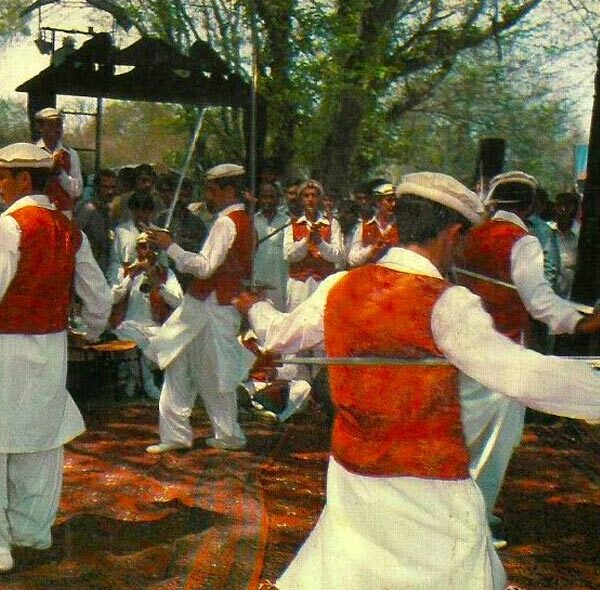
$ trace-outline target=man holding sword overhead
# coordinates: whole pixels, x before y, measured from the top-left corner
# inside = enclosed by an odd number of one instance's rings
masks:
[[[236,387],[250,369],[243,360],[248,357],[237,339],[241,317],[231,303],[232,298],[242,291],[242,282],[249,282],[252,276],[253,232],[252,221],[240,200],[245,178],[245,168],[234,164],[223,164],[207,170],[205,190],[207,202],[218,214],[200,252],[196,253],[186,251],[174,243],[170,234],[162,230],[148,230],[149,242],[157,248],[164,249],[179,271],[191,274],[195,277],[188,287],[182,302],[151,341],[149,354],[165,372],[159,405],[159,425],[160,443],[147,447],[148,453],[157,454],[192,447],[193,433],[190,423],[190,416],[196,397],[200,395],[210,419],[214,436],[205,440],[208,446],[229,450],[245,448],[246,440],[237,419]]]

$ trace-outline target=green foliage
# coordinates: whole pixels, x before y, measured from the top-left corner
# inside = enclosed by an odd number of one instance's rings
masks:
[[[11,143],[29,141],[30,137],[29,123],[27,117],[26,110],[20,103],[6,99],[0,99],[0,120],[2,123],[0,126],[0,146],[4,146]]]

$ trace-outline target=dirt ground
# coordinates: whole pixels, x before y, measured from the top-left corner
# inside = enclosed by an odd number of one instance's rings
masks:
[[[193,451],[154,457],[144,452],[146,446],[156,441],[157,409],[153,403],[131,403],[88,414],[89,432],[67,447],[64,488],[59,518],[54,529],[54,546],[46,552],[16,551],[16,571],[0,577],[1,590],[175,590],[255,590],[262,579],[276,580],[312,528],[323,505],[328,443],[328,422],[318,409],[283,426],[248,417],[243,424],[249,436],[249,448],[242,452],[226,453],[205,447],[202,439],[210,434],[208,422],[200,411],[194,417],[197,439]],[[598,590],[600,586],[600,476],[598,457],[600,438],[597,428],[566,420],[528,424],[525,437],[512,463],[500,506],[510,545],[500,552],[511,582],[527,590]]]

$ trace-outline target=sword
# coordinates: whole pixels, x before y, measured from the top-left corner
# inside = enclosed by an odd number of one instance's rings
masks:
[[[277,364],[328,366],[454,366],[447,359],[435,357],[425,357],[418,359],[413,359],[393,357],[298,357],[282,358],[277,361]],[[579,361],[583,361],[600,368],[600,356],[561,356],[556,358],[567,360]]]
[[[165,227],[159,229],[167,230],[169,229],[174,213],[175,208],[178,200],[183,182],[189,168],[191,161],[199,136],[205,113],[207,109],[203,108],[197,120],[193,134],[190,143],[184,164],[180,172],[177,184],[167,215],[165,222]]]
[[[507,282],[484,275],[458,267],[454,266],[452,272],[460,274],[486,282],[497,285],[514,290],[517,290],[515,285]],[[585,304],[569,301],[570,304],[579,312],[585,315],[592,315],[594,312],[594,308]]]

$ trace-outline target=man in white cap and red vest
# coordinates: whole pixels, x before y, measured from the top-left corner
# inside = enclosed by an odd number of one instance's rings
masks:
[[[486,310],[492,317],[497,330],[515,342],[527,346],[531,328],[530,316],[548,325],[552,334],[590,333],[600,327],[599,315],[583,317],[572,303],[557,296],[544,275],[544,257],[540,241],[528,232],[526,220],[533,209],[537,183],[534,177],[519,171],[511,171],[497,176],[491,181],[487,199],[495,210],[492,217],[471,231],[464,242],[455,272],[457,280],[481,298]],[[489,520],[494,532],[497,547],[505,546],[498,517],[493,512],[512,453],[521,439],[524,423],[525,405],[517,399],[511,399],[478,383],[473,383],[463,390],[464,413],[475,418],[467,421],[466,434],[472,457],[471,464],[472,472],[483,493]]]
[[[399,238],[394,217],[396,200],[395,187],[389,182],[382,181],[374,186],[371,192],[372,196],[376,201],[376,213],[371,219],[360,221],[354,233],[348,257],[348,264],[352,267],[360,266],[369,262],[375,262],[381,258],[390,247],[399,245]]]
[[[166,251],[178,270],[194,276],[180,304],[151,341],[149,354],[165,372],[159,407],[159,425],[160,443],[146,448],[149,453],[158,454],[179,449],[190,449],[193,443],[193,432],[190,422],[190,416],[196,397],[200,394],[212,425],[214,436],[206,439],[207,446],[229,450],[245,448],[246,439],[237,419],[236,388],[249,370],[249,356],[237,339],[241,318],[230,300],[242,291],[242,282],[251,280],[254,241],[252,221],[239,198],[244,187],[245,169],[234,164],[223,164],[210,169],[206,175],[205,193],[208,205],[218,213],[200,253],[187,252],[173,242],[169,233],[162,231],[149,231],[149,242]]]
[[[65,147],[62,142],[63,130],[63,114],[61,110],[51,107],[47,107],[35,113],[35,120],[41,136],[37,145],[48,152],[53,157],[53,164],[50,177],[44,193],[49,196],[51,200],[60,211],[66,212],[71,217],[75,201],[80,197],[83,189],[83,181],[79,156],[74,149]]]
[[[56,209],[42,192],[53,164],[52,157],[45,151],[29,143],[19,143],[0,149],[0,195],[7,208],[0,217],[0,430],[0,574],[13,568],[12,545],[44,549],[51,545],[51,526],[54,521],[61,493],[63,461],[63,445],[85,430],[81,414],[66,389],[68,316],[72,293],[76,293],[83,302],[82,317],[88,328],[88,337],[94,341],[105,327],[111,307],[110,290],[93,256],[88,240],[76,226]]]
[[[497,332],[480,299],[465,288],[453,285],[444,278],[452,264],[453,252],[465,230],[480,219],[480,201],[474,193],[449,176],[425,172],[406,175],[397,188],[396,222],[403,246],[391,249],[376,263],[328,277],[314,294],[293,312],[285,315],[246,292],[235,301],[241,311],[247,312],[253,328],[266,349],[288,354],[324,342],[328,357],[342,359],[329,368],[332,398],[336,408],[327,481],[327,502],[318,523],[291,564],[276,583],[279,590],[371,590],[376,587],[409,590],[504,590],[506,579],[490,536],[482,494],[469,472],[469,452],[463,432],[460,395],[461,379],[465,375],[535,408],[578,418],[597,419],[600,415],[600,380],[586,363],[543,356],[519,346]],[[378,357],[365,364],[352,364],[354,357]],[[406,363],[391,365],[390,356]]]
[[[339,224],[335,218],[330,221],[319,209],[324,192],[322,185],[314,180],[309,180],[299,187],[299,196],[303,206],[303,214],[297,218],[284,230],[283,247],[284,259],[289,263],[286,310],[291,311],[311,295],[324,278],[335,272],[336,263],[339,261],[343,248],[342,236]]]

